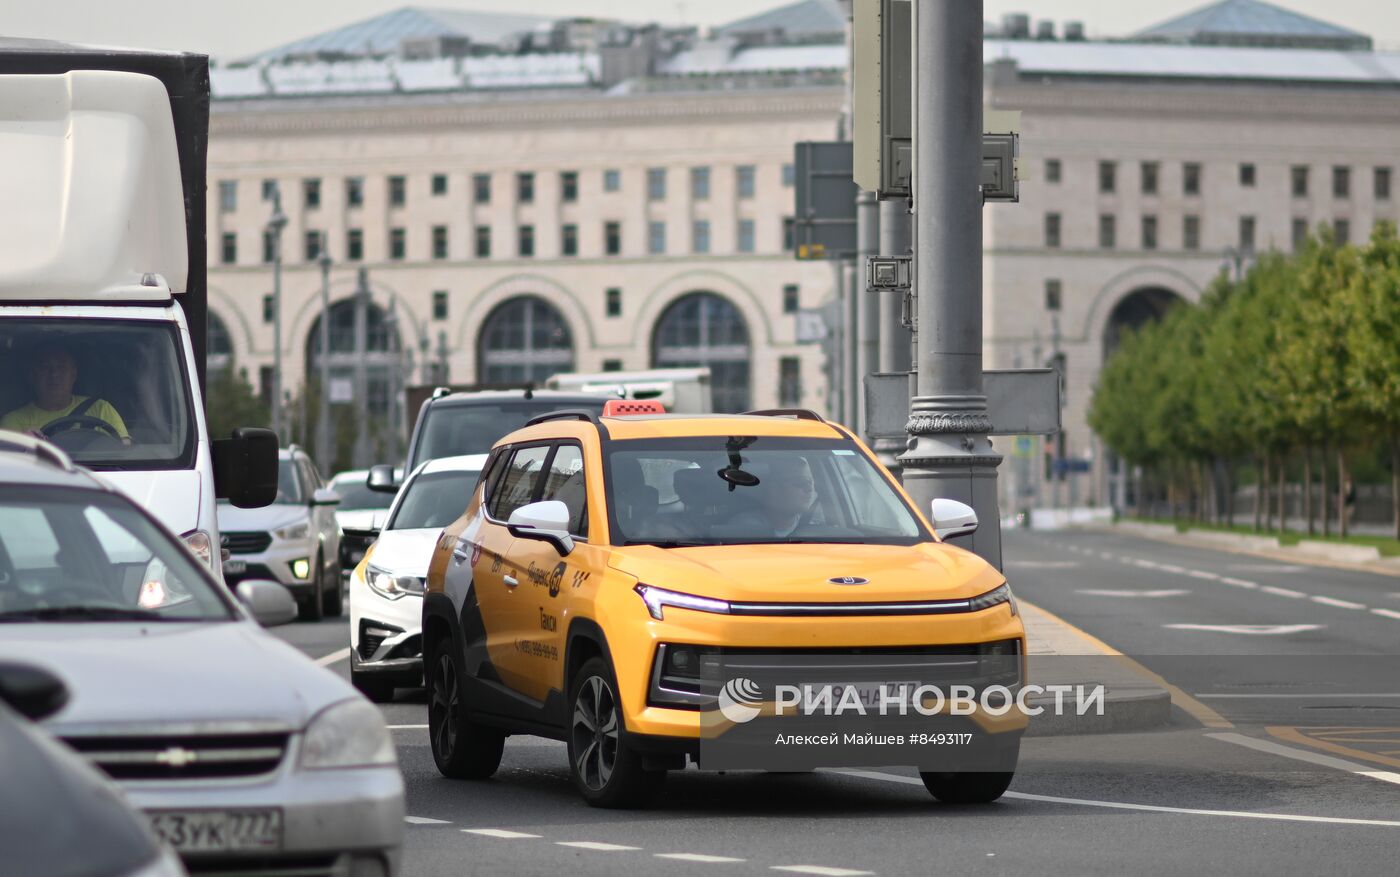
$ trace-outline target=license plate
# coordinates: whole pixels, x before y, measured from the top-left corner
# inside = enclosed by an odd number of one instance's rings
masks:
[[[282,834],[282,811],[277,808],[217,811],[153,811],[148,814],[155,833],[178,852],[274,851],[280,849]]]
[[[246,561],[236,560],[224,561],[222,567],[225,575],[239,575],[246,572],[247,565]]]
[[[882,695],[888,699],[888,707],[894,709],[897,703],[909,698],[919,684],[914,682],[844,682],[830,684],[832,691],[833,705],[840,704],[844,698],[851,697],[845,693],[847,689],[854,689],[856,697],[866,710],[879,711]]]

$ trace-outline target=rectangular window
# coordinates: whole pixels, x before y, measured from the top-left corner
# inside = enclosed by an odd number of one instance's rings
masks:
[[[491,256],[492,242],[491,227],[488,225],[479,225],[475,227],[475,243],[474,250],[476,258],[488,258]]]
[[[348,229],[346,237],[346,259],[349,261],[359,261],[363,259],[363,232],[359,229]]]
[[[617,372],[623,370],[623,362],[619,359],[604,359],[602,366],[602,370],[605,372]]]
[[[666,247],[666,232],[665,223],[661,221],[653,221],[648,224],[648,252],[651,254],[664,254]]]
[[[1183,163],[1183,192],[1187,195],[1199,195],[1201,187],[1201,167],[1200,163],[1193,162]]]
[[[473,174],[473,199],[475,204],[489,204],[491,201],[491,175],[484,173]]]
[[[578,173],[575,171],[565,171],[560,173],[560,197],[561,201],[566,203],[578,201]]]
[[[566,224],[562,226],[561,247],[561,252],[564,257],[573,257],[578,255],[578,232],[577,225],[573,224]]]
[[[230,265],[235,264],[237,260],[237,237],[236,233],[222,233],[221,240],[220,260],[221,264]]]
[[[750,199],[755,196],[756,182],[756,170],[754,165],[741,165],[736,168],[736,194],[739,199]]]
[[[1053,312],[1057,312],[1061,310],[1062,302],[1062,284],[1060,279],[1047,279],[1045,282],[1045,310]]]
[[[1116,163],[1111,161],[1100,161],[1098,165],[1099,193],[1114,193],[1116,190]]]
[[[448,175],[439,173],[431,176],[431,194],[434,196],[443,196],[447,194],[448,190]]]
[[[1062,168],[1060,159],[1046,159],[1045,164],[1045,179],[1047,183],[1056,184],[1061,183],[1061,176]]]
[[[1116,219],[1114,215],[1108,214],[1104,214],[1099,216],[1099,247],[1105,249],[1113,249],[1116,245]]]
[[[662,168],[650,168],[647,172],[648,199],[652,201],[663,201],[666,196],[666,170]]]
[[[1048,248],[1059,248],[1061,245],[1061,215],[1056,212],[1049,212],[1045,214],[1044,226],[1045,246]]]
[[[1349,198],[1350,194],[1350,171],[1349,167],[1343,166],[1334,166],[1332,177],[1333,183],[1332,188],[1334,198]]]
[[[1334,221],[1333,227],[1335,243],[1339,246],[1344,246],[1350,243],[1350,224],[1348,219],[1338,219]]]
[[[1254,187],[1256,180],[1256,171],[1254,163],[1241,163],[1239,166],[1239,184],[1243,187]]]
[[[433,291],[432,300],[432,318],[436,321],[445,321],[448,317],[448,293],[443,290]]]
[[[262,298],[262,319],[265,324],[271,324],[275,322],[276,318],[276,304],[273,294],[265,294]]]
[[[1291,237],[1293,250],[1298,251],[1302,250],[1306,244],[1309,231],[1308,220],[1304,218],[1293,218],[1291,225]]]
[[[620,171],[616,169],[606,169],[603,173],[603,187],[605,192],[615,192],[620,191]]]
[[[534,225],[521,225],[518,230],[518,255],[523,258],[533,257],[535,252]]]
[[[517,190],[517,199],[518,203],[533,203],[535,195],[535,175],[531,172],[522,172],[516,174]]]
[[[754,221],[749,219],[740,219],[737,225],[737,250],[742,253],[751,253],[755,251],[755,230]]]
[[[1159,162],[1141,162],[1141,190],[1143,194],[1150,195],[1154,195],[1158,194],[1159,172]]]
[[[710,223],[705,220],[695,220],[692,227],[692,252],[699,254],[706,254],[710,252]]]
[[[317,178],[307,178],[302,181],[303,195],[303,204],[306,209],[318,209],[321,205],[321,180]]]
[[[782,229],[783,251],[790,252],[795,249],[795,219],[792,217],[784,217]]]
[[[1240,250],[1248,252],[1253,251],[1255,244],[1255,218],[1252,216],[1241,216],[1239,222],[1239,233],[1238,246]]]
[[[349,177],[345,179],[345,199],[348,207],[359,207],[363,205],[364,183],[363,177]]]
[[[278,182],[274,179],[263,179],[261,187],[261,196],[263,201],[272,201],[278,193]]]
[[[605,293],[605,312],[607,317],[620,317],[622,314],[622,290],[619,288],[608,288]]]
[[[1374,170],[1374,198],[1377,200],[1389,200],[1391,197],[1391,169],[1388,167],[1376,167]]]
[[[799,407],[802,402],[801,363],[799,357],[789,356],[780,357],[779,392],[779,405],[783,407]]]
[[[791,163],[785,163],[782,167],[782,185],[785,187],[793,187],[795,184],[795,166]]]
[[[1183,219],[1183,249],[1190,250],[1197,250],[1200,246],[1200,217],[1196,215],[1186,215]]]
[[[262,237],[262,261],[266,264],[270,264],[276,259],[277,253],[277,240],[275,235],[271,231],[264,230]]]
[[[405,205],[406,201],[406,177],[396,175],[388,177],[388,196],[390,207],[401,207]]]
[[[444,260],[448,258],[448,227],[439,225],[432,228],[432,257],[436,260]]]
[[[622,242],[621,222],[610,221],[605,223],[604,233],[605,243],[605,254],[612,256],[620,255]]]
[[[390,228],[389,253],[390,260],[401,260],[405,258],[406,254],[406,231],[402,228]]]
[[[227,213],[236,211],[237,207],[237,181],[227,180],[219,181],[219,206],[220,212]]]
[[[304,233],[304,260],[308,262],[314,262],[320,257],[322,240],[320,231],[315,230],[311,230]]]
[[[529,446],[515,451],[509,465],[498,482],[493,487],[489,501],[489,514],[498,521],[508,520],[511,513],[532,500],[535,494],[536,484],[551,449],[549,446]]]
[[[1291,192],[1293,197],[1306,197],[1308,193],[1309,173],[1309,167],[1305,165],[1296,165],[1291,167],[1290,173],[1291,179]]]
[[[696,167],[691,169],[691,198],[697,201],[708,200],[710,196],[710,169],[706,167]]]
[[[1147,250],[1156,250],[1158,245],[1157,236],[1157,217],[1154,215],[1143,215],[1141,225],[1141,239],[1142,249]]]
[[[796,284],[788,284],[783,286],[783,292],[782,303],[783,313],[789,314],[798,312],[800,308],[800,287]]]

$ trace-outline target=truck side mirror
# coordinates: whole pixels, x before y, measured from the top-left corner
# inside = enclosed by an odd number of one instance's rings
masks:
[[[394,467],[389,464],[380,464],[372,467],[369,471],[366,484],[370,490],[378,492],[395,493],[399,487],[394,478]]]
[[[278,478],[278,436],[268,428],[242,427],[234,430],[231,438],[212,441],[212,448],[216,496],[240,508],[260,508],[270,504],[276,499]]]

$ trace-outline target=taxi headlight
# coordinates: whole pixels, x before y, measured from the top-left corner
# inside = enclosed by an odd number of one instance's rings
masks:
[[[274,536],[281,540],[292,541],[304,539],[309,535],[310,529],[309,521],[301,521],[273,531]]]
[[[214,559],[213,541],[207,532],[200,530],[196,530],[185,533],[181,537],[185,544],[207,568],[213,569]]]
[[[365,699],[355,699],[337,703],[321,711],[308,725],[303,743],[300,764],[303,769],[326,769],[392,765],[396,763],[395,750],[381,712]]]
[[[424,592],[424,582],[422,578],[409,575],[396,576],[384,569],[370,565],[366,565],[365,575],[367,583],[373,591],[390,600],[397,600],[406,595],[422,596]]]
[[[1012,593],[1008,583],[1004,583],[994,589],[969,599],[969,611],[975,612],[994,607],[1003,603],[1009,603],[1013,615],[1018,614]]]
[[[672,591],[643,584],[639,584],[633,589],[643,600],[651,616],[657,620],[664,620],[664,608],[668,606],[718,614],[730,614],[730,602],[712,598]]]

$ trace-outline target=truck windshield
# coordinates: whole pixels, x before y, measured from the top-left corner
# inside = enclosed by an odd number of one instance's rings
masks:
[[[79,464],[97,470],[189,468],[193,462],[195,440],[188,380],[176,330],[173,324],[122,319],[14,318],[0,323],[0,427],[44,437],[67,452]]]
[[[467,404],[431,405],[425,413],[426,421],[418,427],[422,436],[405,468],[410,472],[422,461],[442,457],[488,453],[501,437],[524,426],[529,419],[540,414],[568,408],[592,408],[599,414],[607,398],[600,396],[596,401],[587,403],[542,399],[531,401],[484,401]]]

